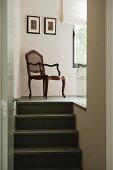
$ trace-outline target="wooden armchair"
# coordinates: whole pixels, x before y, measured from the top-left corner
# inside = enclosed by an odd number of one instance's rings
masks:
[[[28,76],[28,80],[29,94],[29,99],[32,95],[31,88],[31,81],[32,79],[37,80],[43,80],[43,95],[47,100],[48,86],[49,80],[61,80],[62,82],[62,95],[65,99],[64,91],[65,85],[65,80],[64,76],[60,76],[59,64],[57,63],[52,65],[46,64],[43,63],[43,56],[41,54],[34,50],[32,50],[25,54],[25,55],[27,67]],[[56,67],[58,72],[58,75],[47,75],[45,72],[45,67]]]

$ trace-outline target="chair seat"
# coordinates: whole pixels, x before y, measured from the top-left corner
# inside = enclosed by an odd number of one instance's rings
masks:
[[[44,79],[44,76],[46,78],[47,76],[49,80],[63,80],[64,78],[64,76],[57,76],[51,75],[53,76],[45,75],[31,75],[30,78],[33,79],[37,79],[35,80],[39,79],[38,80]]]
[[[38,80],[45,79],[43,78],[47,76],[42,75],[32,75],[31,74],[30,79],[34,79]]]
[[[64,76],[55,76],[51,75],[53,76],[48,76],[48,79],[51,80],[63,80],[64,78]]]
[[[64,80],[64,76],[56,76],[42,75],[31,75],[30,78],[31,79],[41,80],[47,77],[48,77],[48,80]]]

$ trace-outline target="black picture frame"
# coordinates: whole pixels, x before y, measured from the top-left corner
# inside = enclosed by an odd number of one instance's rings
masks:
[[[44,34],[56,35],[56,18],[52,18],[46,17],[44,19]]]
[[[40,34],[40,17],[38,16],[29,16],[31,15],[27,16],[27,33],[36,34]]]

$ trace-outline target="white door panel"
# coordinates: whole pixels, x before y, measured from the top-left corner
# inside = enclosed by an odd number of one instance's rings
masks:
[[[1,10],[2,14],[1,17],[2,15],[1,26],[2,24],[1,28],[2,30],[1,41],[2,39],[1,45],[2,51],[1,55],[2,57],[1,68],[2,72],[1,77],[1,100],[6,100],[7,98],[7,1],[5,0],[1,0]],[[2,137],[1,135],[2,143],[2,158],[1,156],[2,160],[2,170],[5,169],[3,170],[7,169],[6,170],[8,169],[8,164],[7,160],[8,161],[7,157],[8,153],[8,130],[7,125],[8,127],[8,120],[7,122],[8,118],[6,116],[3,120],[2,118]]]
[[[1,90],[2,88],[1,93],[2,91],[1,95],[1,99],[7,101],[8,97],[8,70],[7,72],[8,67],[7,60],[8,62],[7,51],[7,0],[2,0],[1,11],[2,13],[1,17],[2,15],[2,37],[1,35],[2,43],[2,56],[1,54],[2,58],[1,67],[2,72],[1,79],[2,79],[1,84]],[[2,170],[5,169],[3,170],[8,170],[8,114],[6,117],[2,118]]]
[[[1,170],[1,0],[0,1],[0,170]]]
[[[16,1],[14,0],[1,0],[2,2],[2,6],[1,4],[2,10],[1,8],[2,16],[2,67],[1,65],[2,73],[1,78],[2,76],[1,88],[2,90],[1,99],[6,101],[7,105],[6,116],[4,117],[2,117],[2,163],[1,161],[2,166],[2,170],[13,170],[13,149],[14,151],[13,144],[13,99],[14,87],[13,89],[14,81],[13,63],[14,51],[14,27],[14,5]]]

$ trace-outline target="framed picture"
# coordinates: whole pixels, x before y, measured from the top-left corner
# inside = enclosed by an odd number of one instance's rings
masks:
[[[45,17],[44,20],[44,33],[47,34],[56,35],[56,18],[49,18]]]
[[[38,34],[40,34],[40,17],[36,16],[27,16],[27,33]]]

